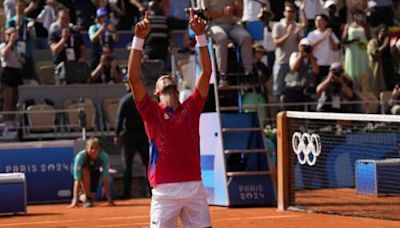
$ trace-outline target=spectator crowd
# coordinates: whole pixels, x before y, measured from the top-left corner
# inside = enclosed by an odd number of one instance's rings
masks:
[[[133,27],[147,9],[153,27],[145,44],[144,53],[147,59],[159,59],[163,61],[168,72],[172,45],[171,34],[176,30],[188,30],[186,9],[196,4],[196,14],[208,18],[208,35],[212,39],[215,55],[218,83],[219,87],[230,86],[229,74],[236,71],[241,73],[239,84],[261,84],[266,95],[271,96],[270,102],[318,102],[316,111],[363,112],[362,108],[351,105],[345,105],[347,101],[356,101],[362,99],[362,94],[369,93],[378,98],[382,91],[394,91],[390,104],[395,105],[399,92],[399,65],[400,41],[396,32],[396,26],[400,17],[400,0],[308,0],[288,1],[266,0],[155,0],[151,1],[139,0],[4,0],[4,21],[0,49],[2,70],[1,80],[3,103],[3,111],[15,111],[18,98],[18,86],[27,83],[31,84],[40,81],[35,66],[34,52],[39,49],[50,49],[53,56],[54,75],[56,84],[71,83],[121,83],[125,66],[120,66],[114,53],[115,46],[120,40],[121,31],[133,31]],[[5,131],[14,130],[13,115],[7,113],[4,117]],[[189,32],[183,38],[183,48],[189,47]],[[77,71],[87,73],[87,79],[76,75]],[[256,32],[253,28],[254,23],[258,25]],[[237,48],[233,53],[231,43]],[[89,44],[84,40],[87,33]]]

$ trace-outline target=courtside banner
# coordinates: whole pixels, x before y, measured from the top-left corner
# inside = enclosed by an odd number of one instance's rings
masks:
[[[18,172],[25,173],[27,186],[27,197],[28,203],[53,202],[61,202],[70,200],[72,193],[73,180],[70,169],[74,154],[74,141],[55,141],[53,142],[41,142],[19,143],[5,143],[0,146],[0,173],[14,173]]]

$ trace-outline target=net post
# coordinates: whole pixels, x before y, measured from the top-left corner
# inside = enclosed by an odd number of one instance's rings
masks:
[[[278,172],[277,175],[278,179],[277,188],[278,210],[285,210],[288,208],[290,201],[290,158],[289,154],[290,148],[290,144],[288,135],[289,133],[289,123],[288,118],[286,112],[281,112],[277,114],[277,168]]]

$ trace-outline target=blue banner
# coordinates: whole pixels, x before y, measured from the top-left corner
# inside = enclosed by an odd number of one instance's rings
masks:
[[[60,202],[70,200],[72,194],[73,180],[70,169],[74,154],[73,147],[52,147],[48,148],[44,147],[40,148],[0,148],[0,173],[9,173],[20,172],[25,173],[27,185],[27,198],[28,202]]]

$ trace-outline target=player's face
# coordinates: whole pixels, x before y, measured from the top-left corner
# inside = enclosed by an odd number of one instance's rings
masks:
[[[90,144],[86,146],[86,150],[91,159],[96,159],[98,157],[100,150],[100,146],[97,144]]]

